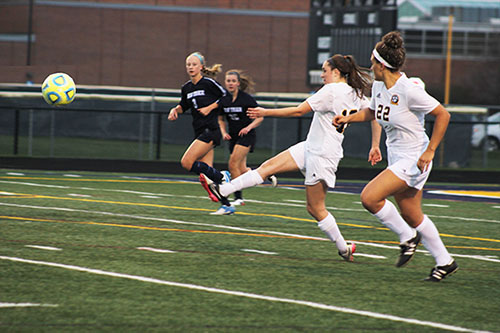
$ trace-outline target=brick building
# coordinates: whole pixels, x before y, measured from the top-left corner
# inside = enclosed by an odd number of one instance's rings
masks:
[[[40,83],[50,72],[63,71],[70,73],[79,84],[136,86],[167,88],[178,88],[188,79],[184,68],[185,57],[190,53],[198,50],[204,54],[208,64],[223,63],[223,69],[238,68],[246,69],[256,79],[258,91],[309,91],[305,84],[308,19],[307,2],[298,0],[292,1],[262,1],[248,0],[218,1],[187,0],[179,1],[121,1],[103,0],[93,2],[65,1],[58,4],[36,1],[33,12],[33,38],[30,67],[26,65],[27,53],[26,33],[28,22],[28,7],[11,1],[9,5],[0,5],[0,32],[4,37],[0,44],[1,82],[24,82],[26,72],[33,72],[33,81]],[[28,1],[17,1],[24,4]]]

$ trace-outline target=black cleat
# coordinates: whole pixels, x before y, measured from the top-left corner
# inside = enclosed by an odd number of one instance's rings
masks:
[[[425,277],[424,281],[436,282],[439,282],[446,277],[454,273],[458,270],[458,265],[454,259],[450,264],[442,266],[436,266],[431,270],[431,274],[426,278]]]
[[[422,236],[417,230],[415,237],[399,245],[401,249],[399,257],[396,263],[396,267],[402,267],[406,265],[413,257],[416,251],[417,247],[421,240]]]

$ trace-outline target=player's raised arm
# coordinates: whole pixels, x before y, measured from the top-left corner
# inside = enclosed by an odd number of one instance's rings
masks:
[[[299,106],[274,109],[268,109],[260,107],[254,108],[249,108],[247,112],[248,116],[253,119],[261,117],[271,116],[278,117],[298,117],[312,111],[311,107],[307,101],[305,101],[298,105]]]

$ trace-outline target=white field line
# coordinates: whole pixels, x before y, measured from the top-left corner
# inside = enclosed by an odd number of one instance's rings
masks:
[[[375,255],[360,253],[355,253],[353,254],[354,256],[365,257],[375,259],[387,259],[387,257],[379,255]]]
[[[127,190],[105,189],[99,189],[84,187],[71,187],[61,186],[61,188],[69,188],[85,190],[98,191],[106,191],[135,194],[144,195],[163,196],[170,197],[175,196],[171,194],[155,193],[143,192]],[[430,217],[446,219],[453,219],[463,221],[483,222],[490,223],[499,223],[500,225],[500,220],[492,220],[473,218],[459,217],[439,215],[434,215],[426,214]],[[277,205],[281,206],[296,207],[305,207],[305,204],[298,204],[283,202],[274,202],[245,199],[246,202],[250,202],[262,204]],[[9,181],[1,181],[0,179],[0,183],[12,183],[14,184],[25,185],[47,187],[58,187],[58,186],[38,184],[21,182]],[[332,210],[345,211],[350,211],[365,212],[369,214],[367,210],[363,209],[358,209],[335,207],[330,206],[325,208]],[[199,198],[208,199],[208,197],[202,196],[181,195],[177,195],[176,197],[192,198],[201,199]],[[290,189],[296,189],[295,187]]]
[[[132,219],[157,221],[170,223],[190,225],[204,226],[216,228],[226,229],[246,232],[261,233],[284,236],[288,236],[305,239],[312,239],[322,241],[331,241],[327,238],[295,234],[294,234],[258,229],[252,229],[216,224],[203,223],[177,220],[164,218],[148,217],[126,214],[115,213],[100,211],[82,210],[78,209],[55,207],[46,207],[4,203],[0,203],[0,206],[7,206],[24,208],[37,209],[62,211],[79,212],[91,214],[111,216],[120,217],[124,217]],[[481,260],[493,262],[500,262],[500,259],[493,259],[489,256],[466,255],[450,254],[453,256],[459,256],[471,259]],[[399,246],[395,246],[382,244],[362,242],[356,242],[356,244],[361,244],[366,246],[384,248],[389,249],[400,250]],[[428,253],[428,251],[422,250],[417,250],[417,252]]]
[[[25,245],[25,247],[33,248],[37,249],[53,251],[60,251],[63,249],[59,248],[47,246],[33,245]]]
[[[138,250],[142,250],[154,252],[159,253],[176,253],[178,252],[170,250],[164,249],[160,249],[148,247],[137,247]]]
[[[11,181],[0,180],[0,183],[15,184],[30,186],[44,187],[53,188],[61,188],[68,189],[72,187],[68,186],[50,185],[45,184],[41,184],[25,182]]]
[[[283,236],[288,236],[306,239],[312,239],[324,241],[330,241],[329,239],[325,238],[295,234],[285,233],[282,232],[253,229],[216,224],[203,223],[186,221],[163,218],[148,217],[126,214],[115,213],[99,211],[84,210],[68,208],[54,207],[48,207],[25,205],[4,203],[0,203],[0,206],[6,206],[26,208],[36,209],[65,211],[86,213],[91,214],[95,214],[119,217],[124,217],[132,219],[147,220],[157,221],[170,223],[190,225],[203,226],[248,232],[259,233],[264,233]]]
[[[0,302],[0,308],[20,307],[58,307],[58,305],[56,304],[49,304],[29,303],[10,303]]]
[[[265,251],[253,249],[241,249],[241,251],[254,253],[263,254],[272,255],[276,255],[279,253],[273,252]]]
[[[0,260],[7,260],[17,262],[54,267],[104,276],[127,279],[137,281],[182,288],[200,291],[241,297],[260,300],[306,306],[313,308],[356,315],[384,320],[386,320],[422,326],[432,327],[446,330],[460,332],[488,332],[486,331],[479,331],[472,329],[434,322],[402,317],[380,313],[353,309],[308,301],[262,295],[238,291],[229,290],[184,283],[163,280],[136,275],[132,275],[77,266],[51,262],[39,261],[13,257],[0,256]]]
[[[125,193],[169,197],[175,196],[171,194],[159,193],[154,193],[126,190],[104,189],[97,189],[89,187],[81,187],[59,186],[30,183],[11,181],[6,181],[0,180],[0,183],[6,183],[24,185],[46,187],[55,187],[76,189],[94,191],[104,191]],[[500,223],[500,220],[490,220],[474,218],[454,216],[434,215],[426,214],[430,217],[463,221],[481,222],[492,223]],[[255,203],[272,205],[294,207],[304,207],[306,204],[297,204],[285,202],[276,202],[245,199],[246,202],[251,202]],[[365,209],[348,208],[334,207],[326,207],[327,209],[343,211],[363,212],[370,213]],[[184,195],[177,195],[176,197],[184,198],[207,199],[209,198],[204,196]],[[298,188],[289,188],[295,190]]]
[[[423,206],[432,207],[438,207],[445,208],[449,208],[449,205],[435,204],[428,204],[424,203]]]
[[[199,199],[201,198],[209,200],[208,196],[203,196],[181,195],[176,195],[161,193],[154,193],[137,191],[129,190],[107,189],[100,189],[85,187],[79,187],[63,186],[42,184],[14,181],[8,181],[0,180],[0,183],[6,183],[22,185],[31,186],[44,187],[53,188],[76,189],[80,190],[97,191],[103,191],[125,193],[143,195],[149,195],[161,197],[175,197],[194,198]]]

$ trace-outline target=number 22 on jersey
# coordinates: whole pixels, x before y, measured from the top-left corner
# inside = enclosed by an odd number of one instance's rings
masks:
[[[387,121],[389,121],[390,106],[386,106],[385,107],[381,104],[379,104],[375,113],[376,120],[377,119]]]

